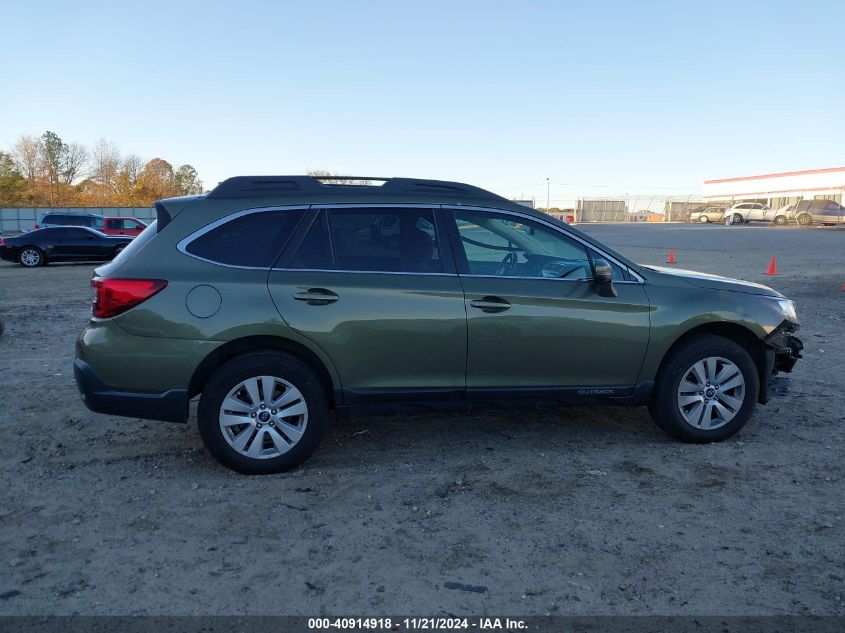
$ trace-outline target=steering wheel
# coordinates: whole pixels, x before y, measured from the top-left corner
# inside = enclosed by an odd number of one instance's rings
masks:
[[[495,276],[505,276],[512,272],[517,264],[517,254],[513,251],[509,251],[502,260],[495,271]]]

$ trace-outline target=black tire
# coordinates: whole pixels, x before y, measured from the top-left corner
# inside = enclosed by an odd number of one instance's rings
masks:
[[[759,376],[758,369],[748,352],[739,344],[729,339],[713,335],[701,335],[675,350],[665,359],[658,376],[649,410],[656,424],[671,437],[688,443],[705,443],[722,441],[731,437],[743,428],[755,411],[759,395]],[[735,416],[723,426],[713,429],[700,429],[687,422],[682,415],[677,401],[679,385],[688,369],[697,362],[708,357],[721,357],[734,363],[740,371],[745,382],[744,398]]]
[[[800,214],[797,219],[799,226],[808,226],[812,225],[813,221],[812,216],[808,214]]]
[[[46,262],[46,258],[42,250],[34,246],[27,246],[22,248],[18,256],[18,260],[21,265],[25,267],[32,268],[43,266]],[[38,257],[34,260],[32,260],[23,256],[28,253]],[[30,261],[34,261],[34,263],[26,263],[24,260]]]
[[[300,360],[288,354],[279,352],[259,352],[242,355],[226,363],[213,374],[203,390],[198,409],[198,427],[203,443],[209,451],[222,465],[244,474],[267,474],[287,471],[301,464],[312,455],[319,445],[326,431],[329,417],[329,402],[324,388],[314,371]],[[224,398],[241,382],[256,376],[274,376],[288,381],[302,393],[308,409],[308,418],[301,438],[286,452],[275,457],[263,459],[252,458],[242,454],[229,445],[220,428],[219,415]]]
[[[786,224],[786,217],[781,215],[782,216],[776,216],[773,221],[773,225],[781,226]]]

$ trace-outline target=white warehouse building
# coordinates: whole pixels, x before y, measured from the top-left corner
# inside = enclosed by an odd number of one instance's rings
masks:
[[[845,167],[830,168],[768,174],[755,176],[708,180],[703,183],[702,194],[707,201],[724,201],[763,202],[776,209],[783,206],[795,203],[803,199],[822,199],[833,200],[842,204],[845,191]]]

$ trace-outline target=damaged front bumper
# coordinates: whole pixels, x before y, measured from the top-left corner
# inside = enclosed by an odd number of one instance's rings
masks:
[[[767,403],[771,391],[776,390],[777,375],[782,372],[790,373],[797,361],[802,357],[803,343],[794,334],[798,328],[798,324],[785,320],[764,339],[764,348],[765,364],[761,382],[760,403]]]

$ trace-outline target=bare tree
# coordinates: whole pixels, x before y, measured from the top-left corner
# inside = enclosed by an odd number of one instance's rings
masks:
[[[65,144],[62,171],[62,181],[66,184],[71,185],[79,177],[83,175],[88,164],[89,156],[88,150],[82,145],[78,143]]]
[[[22,135],[12,148],[11,154],[16,167],[23,177],[27,179],[31,186],[39,174],[39,166],[40,162],[39,155],[39,141],[36,137],[29,135]]]
[[[145,164],[143,160],[138,155],[132,154],[125,158],[121,166],[121,171],[126,177],[129,183],[134,186],[137,182],[139,176]]]
[[[116,191],[116,179],[121,163],[120,151],[117,145],[106,139],[102,138],[97,141],[94,147],[92,154],[92,177],[97,183],[112,192]]]
[[[334,175],[328,170],[317,169],[315,170],[307,170],[307,175],[311,176],[328,184],[337,185],[371,185],[372,181],[354,178],[348,178]]]

